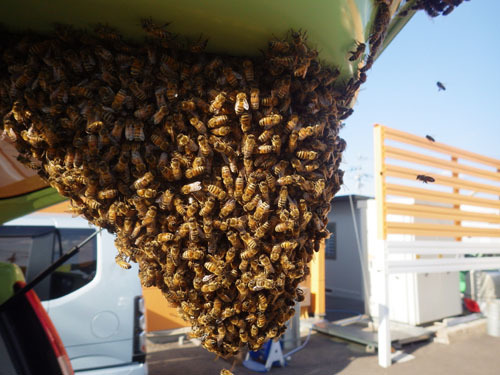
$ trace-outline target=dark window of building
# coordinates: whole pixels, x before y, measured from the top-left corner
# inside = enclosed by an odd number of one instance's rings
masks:
[[[337,253],[336,234],[336,223],[328,223],[327,228],[330,233],[330,238],[325,241],[325,254],[326,258],[335,260],[336,258]]]

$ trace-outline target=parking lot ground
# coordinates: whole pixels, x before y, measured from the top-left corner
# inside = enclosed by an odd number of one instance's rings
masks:
[[[370,375],[388,374],[395,375],[500,375],[500,338],[491,337],[484,334],[465,337],[448,345],[428,341],[403,346],[403,351],[412,355],[416,358],[407,362],[395,364],[387,369],[379,367],[376,354],[366,352],[363,346],[335,339],[325,335],[314,333],[306,347],[295,354],[285,368],[274,367],[269,373],[277,375]],[[148,338],[148,355],[149,375],[218,375],[222,368],[231,369],[231,363],[219,358],[200,347],[188,341],[181,345],[176,341],[163,340],[159,337]],[[235,375],[244,375],[257,374],[238,364],[232,370]]]

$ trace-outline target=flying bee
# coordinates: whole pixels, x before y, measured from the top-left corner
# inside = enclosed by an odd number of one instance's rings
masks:
[[[349,61],[355,61],[359,59],[362,55],[364,52],[366,47],[365,43],[357,43],[357,46],[355,50],[349,52],[351,56],[350,55]]]
[[[213,113],[218,114],[227,98],[227,94],[224,92],[220,92],[214,99],[211,103],[209,109],[211,113]]]
[[[435,182],[435,179],[433,177],[425,175],[417,175],[416,179],[423,182],[423,183],[434,182]]]
[[[271,127],[279,124],[282,120],[282,116],[278,114],[271,114],[273,115],[266,116],[259,120],[259,125],[263,127]]]
[[[424,136],[426,137],[426,139],[432,142],[435,142],[435,140],[432,136],[428,135]]]
[[[247,94],[242,92],[241,92],[236,95],[235,107],[234,105],[236,115],[240,115],[245,111],[249,109],[249,105],[247,99]]]

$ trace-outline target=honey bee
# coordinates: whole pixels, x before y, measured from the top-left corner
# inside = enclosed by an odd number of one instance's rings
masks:
[[[422,181],[423,183],[434,182],[435,182],[435,179],[433,177],[425,175],[417,175],[416,179]]]
[[[220,212],[220,216],[225,217],[229,215],[234,209],[236,206],[236,201],[233,199],[231,199],[227,201],[221,209]]]
[[[269,222],[264,222],[262,225],[258,226],[255,230],[255,237],[259,239],[264,237],[269,229],[270,225]]]
[[[251,135],[246,136],[243,143],[242,149],[242,153],[245,159],[246,158],[250,158],[256,145],[255,137],[253,134],[249,134]]]
[[[247,59],[248,60],[244,60],[242,64],[243,68],[243,71],[245,79],[248,82],[253,82],[254,80],[254,70],[252,61]]]
[[[227,195],[225,191],[216,185],[215,185],[212,184],[207,186],[207,191],[215,196],[220,200],[223,200],[226,196]]]
[[[235,152],[231,146],[226,143],[222,141],[219,140],[214,143],[214,149],[218,152],[223,154],[228,157],[233,157],[235,154]]]
[[[281,53],[285,53],[289,52],[290,46],[288,43],[288,42],[276,39],[277,40],[271,40],[269,43],[269,48],[274,52]]]
[[[144,128],[144,124],[140,121],[135,121],[133,124],[132,136],[130,140],[139,142],[143,142],[145,139]],[[125,132],[127,136],[127,128]]]
[[[203,259],[205,255],[203,251],[201,250],[192,250],[191,249],[184,251],[182,254],[182,258],[186,260],[199,260]],[[203,292],[203,287],[202,290]]]
[[[117,254],[115,257],[115,261],[121,268],[126,269],[130,269],[131,267],[131,265],[127,262],[126,261],[121,254]]]
[[[273,107],[277,105],[279,101],[277,97],[274,96],[275,92],[273,90],[271,93],[271,96],[261,98],[261,104],[266,107]]]
[[[270,255],[270,259],[272,262],[276,262],[280,259],[281,253],[281,249],[282,249],[280,245],[274,245],[272,248]]]
[[[201,182],[199,181],[197,181],[192,183],[184,185],[181,189],[181,193],[186,195],[194,192],[199,191],[202,189]]]
[[[272,152],[273,150],[273,149],[272,145],[260,145],[259,147],[258,145],[257,152],[260,154],[268,154]]]
[[[173,177],[175,180],[179,180],[182,178],[183,174],[181,168],[181,163],[179,159],[177,158],[173,158],[171,161],[171,168],[173,176]]]
[[[282,120],[282,116],[278,114],[274,114],[264,117],[260,120],[259,121],[259,125],[263,127],[271,127],[279,124]]]
[[[272,151],[277,154],[280,154],[281,150],[281,137],[277,134],[273,136],[271,141],[272,143]]]
[[[136,190],[145,188],[150,184],[152,183],[154,179],[154,175],[150,172],[147,172],[141,177],[136,180],[133,184],[134,189],[136,189]]]
[[[157,192],[155,189],[147,188],[149,189],[139,189],[136,191],[138,196],[148,199],[156,198]]]
[[[215,206],[215,198],[211,197],[208,197],[200,211],[200,213],[199,211],[200,216],[205,217],[209,215]]]
[[[258,204],[253,216],[255,220],[260,221],[262,220],[264,216],[270,208],[269,204],[265,202],[261,201]]]
[[[192,153],[197,151],[198,149],[198,145],[188,136],[184,134],[180,133],[177,137],[177,145],[184,149],[186,153]]]
[[[240,115],[245,111],[249,109],[249,106],[246,93],[241,92],[236,95],[235,110],[236,115]]]
[[[106,189],[98,192],[98,198],[102,200],[107,199],[112,199],[116,197],[118,192],[116,189]]]
[[[227,126],[222,126],[217,128],[211,129],[211,133],[217,136],[224,136],[228,135],[231,131],[231,127]]]
[[[282,99],[289,95],[291,83],[291,81],[289,77],[288,78],[278,81],[277,93],[276,91],[276,93],[279,98]]]
[[[317,152],[309,150],[310,151],[303,150],[299,150],[301,151],[297,151],[296,154],[299,159],[306,160],[314,160],[317,158],[318,154]]]
[[[166,91],[166,95],[168,100],[171,101],[175,100],[178,96],[178,86],[177,82],[173,81],[168,81],[167,84]]]
[[[280,244],[281,248],[287,251],[290,251],[296,248],[298,245],[297,241],[293,240],[286,240],[288,241],[284,241]]]
[[[237,200],[238,198],[238,200],[242,198],[244,186],[244,179],[241,173],[240,173],[237,177],[235,181],[235,190],[234,195]]]
[[[186,170],[185,173],[186,178],[190,179],[198,176],[206,172],[206,167],[204,166],[200,166],[198,167],[194,167]]]
[[[221,126],[227,123],[228,119],[228,116],[224,115],[218,115],[220,116],[215,116],[209,119],[207,124],[209,128],[216,128]]]
[[[364,52],[366,47],[364,43],[357,43],[357,46],[355,50],[349,52],[351,56],[350,55],[349,61],[353,61],[357,60],[361,57]]]
[[[246,186],[245,187],[242,198],[244,202],[248,202],[256,192],[257,184],[255,180],[256,179],[253,179],[249,178],[249,181],[248,181]]]
[[[231,172],[228,166],[223,166],[221,169],[221,173],[223,181],[224,184],[226,188],[229,191],[233,189],[234,182],[232,177]]]
[[[295,68],[294,72],[294,76],[296,77],[300,77],[303,79],[306,77],[310,63],[310,60],[308,59],[304,59],[306,60],[301,60],[300,64]]]
[[[226,66],[222,70],[227,82],[232,86],[235,87],[238,83],[237,77],[236,76],[234,72],[231,68]]]
[[[286,186],[282,186],[279,193],[278,202],[278,208],[282,209],[285,207],[288,197],[288,190]]]
[[[213,113],[218,114],[227,98],[227,94],[224,92],[220,92],[214,99],[211,103],[209,109],[211,113]]]

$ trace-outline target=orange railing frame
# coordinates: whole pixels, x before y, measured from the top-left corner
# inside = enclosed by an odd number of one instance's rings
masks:
[[[375,182],[378,222],[378,238],[384,240],[391,234],[406,234],[420,236],[452,237],[458,240],[464,236],[477,237],[500,237],[500,229],[489,224],[500,224],[500,160],[457,148],[452,146],[381,125],[374,125]],[[419,220],[426,219],[450,220],[450,224],[416,222],[388,221],[388,215],[399,215]],[[416,175],[431,175],[435,181],[428,184],[422,183],[418,186],[407,184],[409,180],[416,181]],[[410,198],[415,200],[413,204],[392,202],[387,196]],[[463,205],[475,207],[482,207],[484,212],[475,212],[463,209]],[[432,174],[424,169],[430,167],[440,172]],[[434,186],[444,187],[447,191],[433,190]],[[463,221],[474,222],[476,226],[463,225]],[[410,163],[419,167],[400,166],[402,163]],[[402,183],[396,183],[387,178],[398,178]],[[464,190],[475,192],[473,194],[464,194]],[[483,197],[475,197],[475,193],[481,193]],[[441,157],[429,155],[439,153]],[[484,208],[497,210],[485,210]]]

